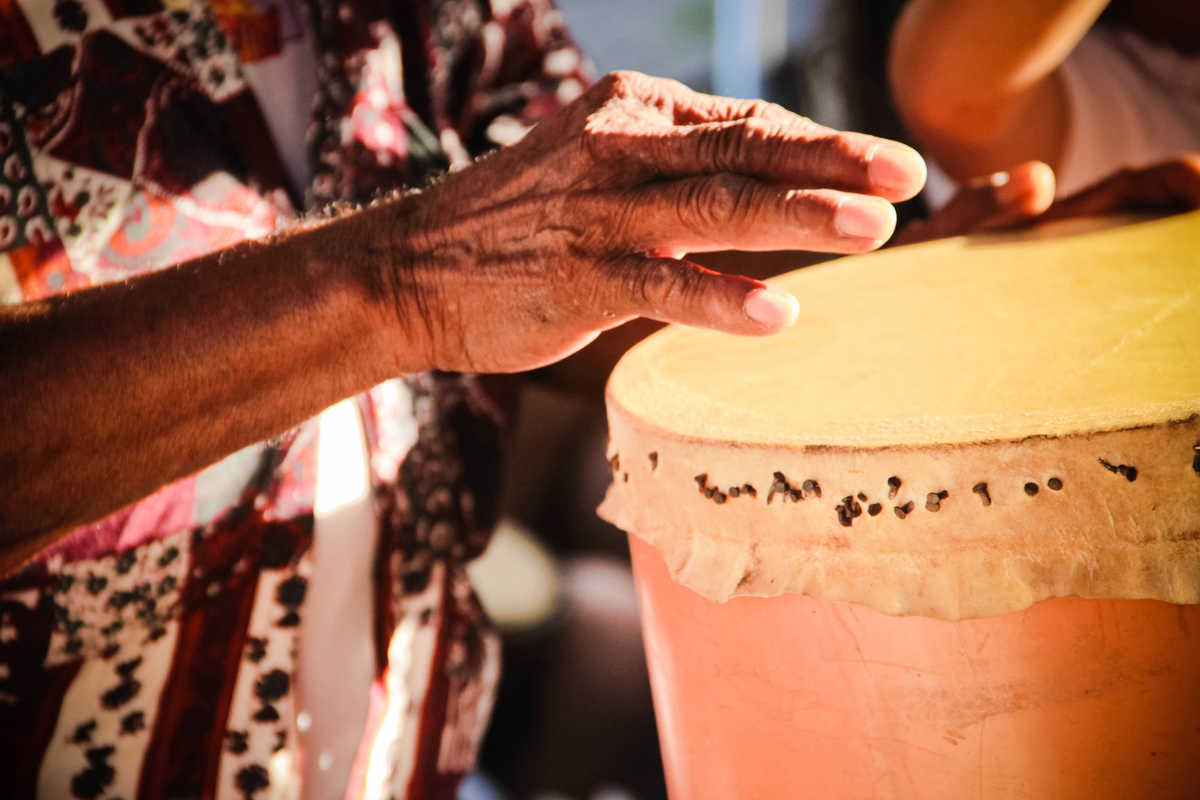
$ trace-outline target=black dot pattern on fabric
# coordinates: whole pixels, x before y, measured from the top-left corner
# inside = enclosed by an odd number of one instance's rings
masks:
[[[82,771],[72,777],[71,786],[72,795],[77,798],[84,798],[88,800],[99,797],[115,778],[115,770],[108,762],[116,750],[111,746],[89,748],[85,754],[89,765]]]
[[[246,644],[246,658],[253,663],[258,663],[265,657],[267,643],[265,638],[259,637],[247,637]]]
[[[88,14],[78,0],[57,0],[53,9],[54,16],[62,29],[75,33],[81,33],[87,28]]]
[[[303,576],[295,575],[281,582],[276,592],[276,599],[281,605],[292,607],[298,607],[304,602],[307,586],[307,581]]]
[[[130,713],[123,717],[121,721],[121,734],[133,734],[145,729],[145,723],[144,712],[139,710]]]
[[[78,744],[90,742],[97,725],[96,719],[92,719],[78,725],[75,730],[71,738],[72,742]]]
[[[248,748],[248,733],[244,731],[231,730],[226,732],[227,748],[230,753],[241,755],[246,752]]]
[[[128,661],[118,664],[116,668],[117,673],[123,677],[130,678],[135,670],[140,666],[143,660],[141,655]]]
[[[113,709],[117,708],[133,699],[141,689],[141,683],[136,680],[125,680],[116,686],[104,692],[101,697],[101,704],[108,709]]]
[[[235,784],[239,791],[243,792],[245,798],[252,798],[256,793],[270,787],[269,774],[265,768],[257,764],[251,764],[239,770],[235,777]]]
[[[258,698],[268,703],[276,701],[287,695],[290,685],[290,679],[287,673],[279,669],[274,669],[260,677],[255,684],[255,693]]]
[[[253,720],[260,722],[277,722],[280,718],[277,710],[271,704],[266,704],[253,714]]]

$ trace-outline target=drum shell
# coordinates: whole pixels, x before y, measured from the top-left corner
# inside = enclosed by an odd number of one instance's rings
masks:
[[[1200,605],[1176,605],[1154,600],[1056,598],[1007,615],[955,621],[889,616],[861,606],[791,595],[712,602],[671,580],[659,551],[634,535],[629,536],[667,782],[671,800],[702,798],[810,798],[884,800],[891,798],[1029,798],[1063,800],[1107,798],[1195,798],[1200,796]]]

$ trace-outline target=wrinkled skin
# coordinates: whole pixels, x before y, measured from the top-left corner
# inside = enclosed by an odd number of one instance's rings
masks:
[[[417,197],[399,237],[397,313],[409,346],[427,365],[478,372],[519,371],[553,362],[580,348],[600,332],[638,316],[752,335],[772,333],[792,321],[796,302],[754,280],[711,272],[677,257],[690,251],[803,249],[851,253],[877,248],[893,231],[896,216],[889,202],[909,198],[924,185],[924,163],[910,147],[869,136],[830,130],[772,104],[702,96],[676,82],[630,73],[608,75],[557,117],[536,128],[521,141],[458,172]],[[747,315],[747,298],[758,297],[759,319]]]
[[[605,330],[637,315],[756,336],[788,325],[799,311],[795,298],[747,278],[717,274],[675,257],[685,252],[720,249],[813,249],[852,253],[877,247],[892,234],[896,218],[890,201],[911,197],[924,185],[925,164],[910,147],[867,136],[828,130],[773,105],[700,95],[675,82],[623,72],[611,75],[516,144],[460,170],[424,191],[404,193],[355,212],[302,224],[281,235],[243,243],[154,273],[0,310],[0,478],[0,571],[56,539],[72,527],[102,516],[249,444],[277,434],[342,399],[397,375],[436,368],[486,372],[518,372],[562,359]]]

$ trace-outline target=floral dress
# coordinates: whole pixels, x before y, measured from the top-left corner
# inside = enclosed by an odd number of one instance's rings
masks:
[[[285,226],[301,211],[335,201],[363,201],[388,188],[415,184],[529,127],[583,91],[586,67],[549,0],[276,0],[0,0],[0,302],[19,303],[152,271]],[[4,797],[154,798],[279,796],[295,790],[284,777],[297,747],[293,680],[313,542],[315,420],[277,439],[246,448],[58,541],[0,581],[0,783]],[[498,645],[465,577],[464,564],[484,549],[495,516],[508,385],[496,378],[432,372],[384,383],[359,397],[378,531],[372,574],[376,678],[349,795],[376,797],[447,797],[473,763],[498,673]],[[311,36],[318,86],[306,132],[309,184],[301,196],[289,178],[245,69],[279,56],[297,23]]]

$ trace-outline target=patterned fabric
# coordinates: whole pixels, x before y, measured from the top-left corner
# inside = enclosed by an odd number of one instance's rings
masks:
[[[550,0],[316,0],[299,10],[277,0],[0,0],[0,301],[14,303],[146,273],[285,226],[302,210],[331,201],[362,201],[385,189],[414,184],[523,130],[581,93],[586,69]],[[6,797],[262,797],[294,794],[295,716],[292,700],[298,629],[303,616],[313,530],[315,422],[309,421],[281,439],[252,446],[60,540],[0,583],[0,779]],[[494,520],[507,389],[500,380],[455,374],[425,374],[382,384],[360,398],[380,529],[373,576],[378,674],[350,794],[383,797],[447,797],[473,762],[498,672],[498,645],[465,578],[464,563],[482,551]],[[303,199],[295,195],[242,66],[278,55],[298,20],[315,43],[319,88],[308,133],[313,180]]]

